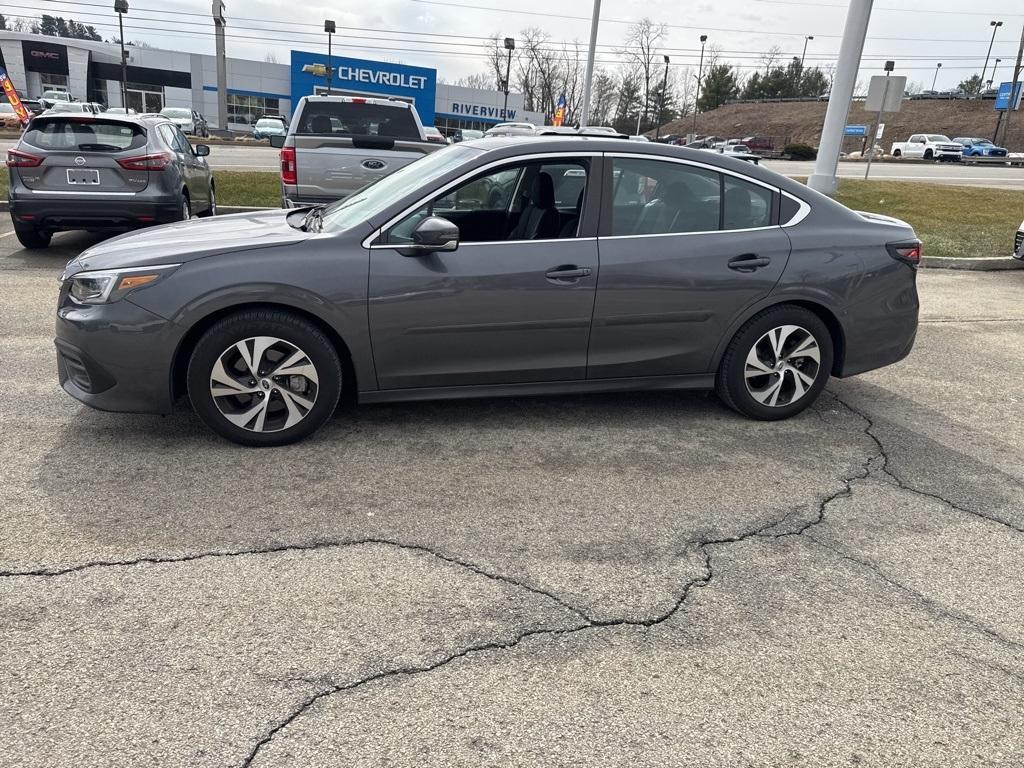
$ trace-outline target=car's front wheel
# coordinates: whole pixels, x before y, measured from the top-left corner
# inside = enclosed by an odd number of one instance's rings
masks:
[[[334,346],[318,327],[299,317],[284,311],[260,309],[244,311],[219,321],[203,334],[192,353],[187,372],[188,394],[195,410],[214,431],[232,441],[246,446],[278,446],[301,440],[323,425],[335,410],[342,389],[342,366]]]
[[[778,420],[796,415],[812,404],[826,385],[833,364],[833,345],[831,335],[825,323],[809,309],[791,305],[781,305],[763,311],[744,324],[732,339],[721,361],[716,380],[716,391],[725,404],[744,415],[761,420]]]
[[[198,215],[202,217],[209,217],[216,216],[217,209],[215,189],[212,180],[209,189],[208,208],[202,213]]]
[[[41,231],[34,226],[16,221],[13,222],[16,236],[20,243],[27,249],[35,250],[48,247],[51,241],[52,233]]]

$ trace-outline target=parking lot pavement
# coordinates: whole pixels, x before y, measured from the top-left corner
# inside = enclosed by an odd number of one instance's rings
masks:
[[[744,421],[704,394],[655,393],[350,407],[304,444],[268,451],[238,448],[213,437],[186,408],[168,417],[104,414],[81,407],[57,389],[51,337],[56,278],[65,261],[93,239],[60,234],[46,253],[21,252],[0,227],[0,426],[4,463],[0,483],[0,752],[5,766],[224,766],[737,765],[1019,766],[1024,760],[1024,362],[1024,273],[922,272],[923,321],[912,357],[892,368],[833,383],[813,410],[786,423]]]

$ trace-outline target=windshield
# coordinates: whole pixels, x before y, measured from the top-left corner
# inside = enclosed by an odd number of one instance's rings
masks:
[[[344,199],[330,205],[324,210],[321,231],[343,231],[371,219],[408,192],[428,186],[435,180],[463,163],[479,151],[458,145],[450,145],[402,168]]]
[[[161,110],[160,114],[166,117],[173,118],[191,118],[191,111],[183,108],[166,108]]]
[[[950,142],[950,140],[947,136],[941,135],[928,135],[928,140],[932,142]]]
[[[258,120],[254,126],[262,128],[274,127],[283,129],[283,123],[279,120],[263,118]]]

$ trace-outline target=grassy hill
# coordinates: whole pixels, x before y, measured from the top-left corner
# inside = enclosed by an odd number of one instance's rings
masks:
[[[775,137],[778,149],[785,143],[797,141],[818,146],[827,102],[787,102],[783,103],[730,104],[698,116],[696,133],[731,138],[758,135]],[[997,116],[991,100],[917,100],[904,101],[900,113],[885,115],[886,128],[881,143],[887,147],[891,141],[907,139],[911,133],[924,132],[945,134],[951,137],[974,136],[993,138]],[[1014,114],[1007,142],[1011,151],[1024,151],[1024,109]],[[863,102],[853,102],[847,123],[873,125],[874,116],[863,111]],[[694,125],[691,117],[674,121],[661,129],[662,135],[669,133],[688,134]],[[860,139],[848,138],[844,148],[848,151],[860,148]]]

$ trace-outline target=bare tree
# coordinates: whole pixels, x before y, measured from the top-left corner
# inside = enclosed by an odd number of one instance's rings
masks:
[[[493,34],[488,40],[486,53],[488,61],[488,70],[493,73],[493,81],[492,85],[487,87],[496,87],[500,90],[505,90],[502,86],[506,76],[507,58],[507,52],[504,47],[504,41],[499,35]]]
[[[277,56],[275,52],[271,50],[266,53],[264,57],[264,62],[272,64],[278,64],[279,62]]]
[[[484,90],[493,90],[495,84],[490,73],[487,72],[483,73],[478,73],[462,77],[455,80],[452,84],[458,86]]]
[[[773,45],[760,55],[760,62],[765,66],[765,74],[767,75],[780,59],[782,55],[782,49],[777,45]]]
[[[615,75],[602,68],[597,68],[594,74],[591,98],[591,110],[587,124],[600,126],[609,125],[612,121],[614,112],[618,99],[619,81]]]
[[[650,98],[659,69],[660,57],[657,51],[667,36],[667,26],[662,23],[656,23],[648,18],[644,18],[631,26],[626,36],[625,47],[621,52],[638,73],[642,102],[642,107],[640,113],[641,123],[648,122],[651,107]]]

